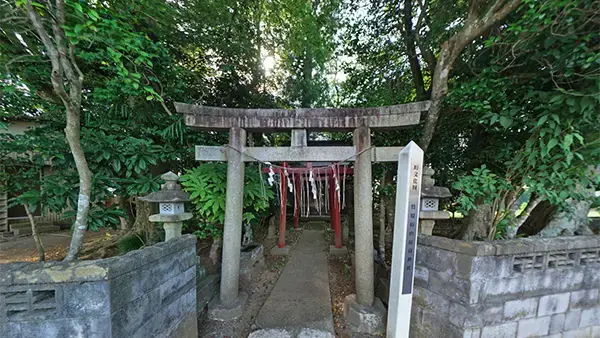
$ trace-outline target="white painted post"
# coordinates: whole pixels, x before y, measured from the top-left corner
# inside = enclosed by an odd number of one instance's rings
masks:
[[[411,141],[399,154],[397,180],[393,245],[387,328],[387,338],[408,338],[409,334],[415,261],[419,214],[421,182],[423,166],[423,151],[417,144]]]

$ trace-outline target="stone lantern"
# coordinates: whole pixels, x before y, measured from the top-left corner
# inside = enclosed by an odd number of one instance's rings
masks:
[[[422,175],[421,202],[419,219],[419,233],[427,235],[432,235],[432,231],[435,224],[435,220],[450,219],[450,213],[439,209],[439,200],[442,198],[447,198],[452,196],[448,188],[444,187],[435,186],[435,181],[432,177],[435,171],[429,167],[425,167]]]
[[[182,232],[182,222],[192,218],[192,214],[184,212],[184,202],[190,201],[189,194],[181,190],[181,186],[177,183],[179,180],[179,176],[170,171],[160,177],[166,182],[161,187],[160,191],[154,192],[145,197],[141,197],[140,200],[148,202],[159,203],[159,214],[154,214],[149,217],[150,222],[162,222],[165,232],[165,241],[181,236]]]

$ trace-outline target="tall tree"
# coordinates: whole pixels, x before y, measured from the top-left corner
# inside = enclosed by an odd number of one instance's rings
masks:
[[[143,94],[146,100],[162,101],[160,94],[152,87],[158,83],[151,70],[155,50],[145,35],[137,33],[134,27],[135,21],[125,20],[123,16],[128,14],[110,2],[90,4],[57,0],[53,2],[18,1],[14,4],[7,1],[1,2],[2,12],[0,38],[3,42],[1,57],[7,66],[2,71],[2,87],[7,89],[8,104],[2,106],[3,110],[16,111],[21,107],[32,116],[43,116],[47,119],[55,119],[65,124],[64,132],[79,181],[77,197],[70,206],[76,210],[72,241],[65,260],[75,260],[80,250],[88,223],[92,193],[92,175],[81,138],[83,95],[87,98],[100,97],[119,84],[119,95],[132,92]],[[105,76],[111,74],[102,86],[84,87],[84,74],[80,67],[81,63],[98,63],[95,75]],[[88,120],[91,115],[87,101],[86,116]],[[64,112],[59,114],[60,106]],[[22,24],[29,21],[29,25]],[[68,177],[66,171],[63,176]]]
[[[335,46],[333,38],[338,26],[338,13],[340,4],[338,0],[294,0],[292,1],[275,1],[266,6],[267,15],[265,19],[266,33],[270,41],[269,45],[270,51],[278,55],[280,62],[276,76],[276,80],[283,97],[293,105],[303,107],[323,106],[327,104],[328,96],[328,85],[326,77],[327,63],[331,60]]]
[[[78,66],[74,53],[75,46],[68,41],[64,28],[66,22],[65,3],[61,0],[57,0],[54,5],[48,2],[45,6],[35,2],[25,1],[25,7],[29,18],[36,32],[46,51],[52,67],[50,79],[54,93],[59,97],[66,110],[66,121],[65,134],[72,153],[79,176],[79,196],[77,206],[77,213],[70,247],[65,260],[70,261],[76,259],[83,243],[84,234],[87,228],[87,219],[91,194],[91,184],[92,174],[89,169],[83,148],[80,141],[81,107],[82,88],[84,76]],[[40,14],[40,10],[46,14],[44,20]],[[47,27],[51,27],[50,31]]]

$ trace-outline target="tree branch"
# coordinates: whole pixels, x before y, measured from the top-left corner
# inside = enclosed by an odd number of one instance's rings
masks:
[[[510,0],[507,4],[502,0],[496,0],[482,18],[473,17],[477,0],[473,0],[469,9],[470,15],[462,29],[453,35],[450,39],[443,43],[433,76],[431,90],[431,99],[432,103],[426,118],[423,135],[418,143],[425,152],[430,144],[433,137],[442,107],[442,102],[448,91],[448,83],[451,71],[454,63],[466,46],[493,26],[497,24],[520,5],[523,0]]]
[[[47,50],[52,66],[51,77],[51,81],[55,92],[61,99],[65,105],[70,104],[70,99],[64,87],[63,80],[63,73],[61,65],[59,53],[43,25],[42,20],[30,2],[26,2],[27,11],[30,19],[44,46]]]
[[[429,47],[425,45],[421,38],[420,32],[422,27],[423,22],[427,14],[427,10],[429,5],[429,0],[424,0],[423,2],[419,1],[420,11],[415,30],[415,40],[423,58],[427,64],[430,74],[433,74],[436,66],[437,61],[435,56]]]
[[[404,31],[406,49],[411,72],[416,91],[416,101],[427,100],[427,95],[424,84],[421,67],[416,51],[415,38],[416,33],[413,29],[412,24],[413,19],[412,12],[412,0],[404,0],[403,19]]]

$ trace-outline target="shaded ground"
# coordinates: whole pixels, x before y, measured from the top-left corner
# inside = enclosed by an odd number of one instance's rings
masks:
[[[235,338],[246,338],[255,328],[254,323],[260,309],[263,305],[276,283],[288,259],[288,256],[273,256],[269,254],[271,249],[276,243],[276,239],[263,239],[263,234],[257,234],[256,241],[264,245],[265,267],[262,273],[253,280],[251,286],[252,291],[249,294],[248,304],[242,317],[232,322],[222,322],[207,320],[200,324],[199,331],[199,337],[204,338],[222,338],[226,337]],[[286,233],[286,244],[294,248],[303,230],[288,230]]]
[[[337,337],[350,337],[347,331],[343,313],[344,301],[346,296],[355,293],[355,288],[352,276],[352,266],[350,258],[347,254],[346,256],[329,256],[329,275],[331,298],[333,311],[335,332]]]
[[[22,237],[9,239],[0,242],[0,263],[21,262],[33,262],[37,261],[38,256],[34,241],[31,235]],[[40,234],[41,240],[44,246],[46,256],[46,260],[63,260],[70,244],[71,234],[70,230],[57,231],[59,232],[44,233]],[[85,235],[85,245],[89,245],[98,241],[102,241],[115,235],[117,231],[104,229],[97,232],[87,231]]]
[[[328,274],[327,252],[329,247],[324,237],[323,230],[313,230],[305,229],[302,234],[297,244],[290,252],[290,258],[277,282],[260,311],[255,324],[261,329],[267,330],[272,329],[284,329],[295,337],[303,329],[311,329],[313,333],[319,332],[326,336],[333,335],[333,326]],[[264,332],[256,337],[271,337]]]

